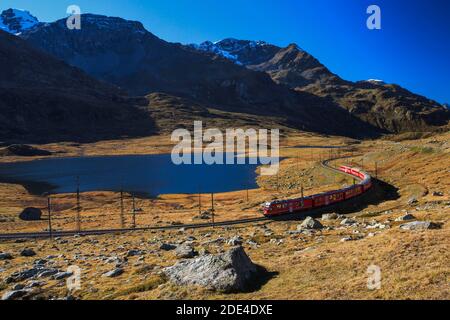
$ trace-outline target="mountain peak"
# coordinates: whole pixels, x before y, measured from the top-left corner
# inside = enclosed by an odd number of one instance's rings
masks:
[[[11,9],[4,10],[0,15],[0,29],[9,33],[17,35],[21,33],[34,27],[39,24],[39,20],[35,17],[28,11],[19,9],[9,8]]]
[[[191,44],[190,46],[198,50],[215,54],[221,56],[234,62],[239,65],[251,65],[258,64],[267,59],[268,56],[273,56],[279,48],[264,41],[242,40],[231,38],[227,38],[216,42],[206,41],[199,45],[195,44]]]

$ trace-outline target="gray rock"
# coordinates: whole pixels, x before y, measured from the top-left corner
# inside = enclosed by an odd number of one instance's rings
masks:
[[[443,192],[435,191],[437,192],[433,192],[433,196],[438,197],[443,197],[444,195],[444,193]]]
[[[236,236],[228,240],[227,244],[233,246],[239,246],[243,244],[243,240],[242,237],[238,236]]]
[[[418,203],[418,202],[417,198],[413,197],[412,197],[408,199],[407,204],[410,205],[414,205]]]
[[[41,210],[37,208],[30,207],[25,209],[19,214],[19,218],[22,220],[27,221],[40,221],[42,216],[42,212]]]
[[[56,275],[57,274],[60,272],[58,269],[44,269],[38,273],[37,277],[40,278],[44,278]]]
[[[138,250],[129,250],[127,253],[127,257],[142,256],[144,253],[142,251]]]
[[[0,261],[3,260],[12,260],[13,258],[13,256],[9,253],[0,253]]]
[[[31,293],[31,290],[26,289],[22,289],[22,290],[9,291],[3,294],[2,299],[3,300],[16,300],[22,298],[28,294]]]
[[[345,237],[341,239],[341,242],[344,242],[353,241],[353,238],[351,237]]]
[[[341,223],[341,225],[345,226],[352,225],[357,223],[356,221],[350,218],[348,218],[344,219]]]
[[[36,255],[35,251],[32,249],[25,249],[20,252],[20,254],[21,256],[26,257],[32,257]]]
[[[105,277],[114,278],[119,276],[123,274],[124,272],[125,271],[121,268],[117,268],[113,270],[103,274],[102,276]]]
[[[316,229],[314,230],[322,229],[323,227],[323,226],[320,222],[316,220],[311,217],[307,217],[303,222],[301,225],[299,225],[297,229],[299,230],[308,229]]]
[[[194,257],[198,254],[197,253],[191,245],[187,244],[181,244],[175,251],[175,253],[176,257],[184,259],[189,259]]]
[[[400,228],[404,230],[417,231],[427,230],[434,229],[439,229],[440,227],[441,226],[437,224],[432,222],[424,221],[414,221],[416,222],[412,222],[401,225]]]
[[[40,281],[33,281],[29,282],[26,286],[25,289],[29,289],[33,288],[40,287],[44,286],[45,283]]]
[[[37,268],[33,268],[31,269],[25,270],[13,273],[11,276],[6,279],[6,283],[20,282],[21,281],[29,279],[38,275],[41,270],[42,269]]]
[[[12,291],[16,291],[24,289],[26,287],[22,284],[17,284],[13,286]]]
[[[334,213],[330,213],[332,214],[326,214],[322,215],[322,219],[323,221],[336,220],[339,218],[338,214]]]
[[[416,217],[411,214],[407,214],[405,215],[404,215],[396,219],[395,221],[399,222],[404,221],[416,220]]]
[[[257,273],[257,268],[247,255],[242,247],[236,247],[225,253],[218,255],[207,255],[191,260],[184,260],[171,267],[165,268],[163,271],[173,283],[180,285],[199,285],[210,289],[227,293],[232,292],[240,292],[246,290],[251,283],[252,279]]]
[[[167,251],[171,251],[176,249],[177,247],[176,245],[164,243],[160,246],[160,250]]]
[[[60,272],[56,274],[52,277],[55,280],[62,280],[70,277],[74,274],[71,272]]]

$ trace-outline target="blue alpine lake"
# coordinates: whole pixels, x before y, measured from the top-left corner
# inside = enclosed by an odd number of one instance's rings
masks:
[[[57,158],[13,163],[0,163],[0,182],[21,184],[32,194],[40,195],[45,194],[74,193],[77,189],[77,180],[79,180],[80,192],[99,191],[125,191],[136,195],[152,197],[163,194],[183,194],[228,192],[232,191],[257,188],[256,180],[257,176],[256,170],[259,165],[249,164],[248,158],[244,165],[229,165],[174,165],[169,154],[157,155],[104,156],[100,157]]]

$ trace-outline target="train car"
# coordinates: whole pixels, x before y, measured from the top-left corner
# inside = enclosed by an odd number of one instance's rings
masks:
[[[313,201],[311,197],[307,197],[301,198],[291,200],[279,201],[275,201],[266,203],[263,207],[264,215],[269,216],[277,216],[285,214],[298,212],[309,209],[313,208]]]
[[[358,196],[372,188],[372,180],[370,175],[359,169],[346,166],[341,166],[338,170],[361,180],[359,184],[343,189],[315,195],[308,197],[289,200],[269,202],[263,206],[264,215],[269,216],[278,216],[290,213],[300,212],[305,210],[327,206],[347,200]]]
[[[347,200],[355,197],[359,195],[363,192],[363,188],[359,185],[355,185],[355,186],[350,187],[346,189],[344,189],[344,199]]]

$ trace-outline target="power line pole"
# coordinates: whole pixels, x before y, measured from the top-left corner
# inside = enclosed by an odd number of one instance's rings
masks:
[[[53,240],[53,239],[52,220],[51,219],[51,197],[52,196],[48,195],[48,203],[47,201],[48,207],[48,221],[49,235],[51,240]]]
[[[198,196],[199,210],[199,214],[201,217],[202,212],[202,208],[201,197],[200,187],[199,190]]]
[[[81,230],[81,213],[80,196],[80,183],[78,175],[77,178],[77,196],[76,194],[77,200],[77,231],[80,232]]]
[[[121,205],[120,214],[121,228],[123,229],[125,228],[124,213],[124,203],[123,192],[123,188],[120,192],[120,207]]]
[[[214,193],[211,193],[211,207],[212,219],[212,223],[214,229],[215,227],[215,216],[214,199]]]
[[[135,196],[133,195],[132,200],[133,209],[132,207],[133,220],[133,224],[132,228],[135,229],[136,229],[136,209]]]
[[[378,178],[378,163],[376,160],[375,165],[375,176],[377,180]]]

